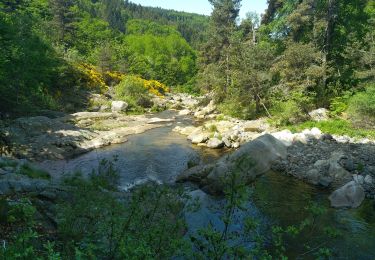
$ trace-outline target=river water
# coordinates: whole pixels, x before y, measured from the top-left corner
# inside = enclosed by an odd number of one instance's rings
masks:
[[[322,190],[292,178],[276,173],[270,172],[259,178],[253,185],[253,196],[247,207],[250,215],[269,225],[280,225],[284,226],[297,224],[304,220],[307,216],[305,208],[312,201],[328,207],[328,212],[318,220],[314,228],[297,241],[288,241],[290,249],[287,254],[292,259],[314,259],[302,253],[306,251],[303,244],[312,242],[316,244],[332,247],[335,253],[333,259],[375,259],[375,207],[373,202],[366,200],[359,209],[343,210],[330,209],[327,198],[329,194],[327,190]],[[205,162],[213,161],[223,155],[223,151],[206,149],[192,146],[185,137],[171,131],[177,125],[183,126],[193,124],[192,119],[185,117],[177,117],[176,122],[169,126],[151,130],[139,135],[129,137],[128,142],[103,148],[66,161],[45,161],[40,165],[56,176],[60,176],[77,171],[88,173],[97,168],[101,159],[111,160],[114,156],[118,157],[115,165],[120,175],[121,188],[126,190],[134,186],[151,180],[161,183],[173,183],[177,175],[186,169],[188,161],[198,156]],[[218,217],[221,213],[214,207],[223,202],[220,198],[213,198],[200,191],[191,192],[202,199],[202,207],[198,212],[187,214],[187,221],[191,231],[200,228],[210,222],[220,224]],[[324,230],[327,226],[334,228],[339,232],[338,238],[333,239],[324,235]],[[167,111],[157,115],[162,118],[169,118],[176,115],[172,112]],[[314,241],[317,237],[321,241]]]

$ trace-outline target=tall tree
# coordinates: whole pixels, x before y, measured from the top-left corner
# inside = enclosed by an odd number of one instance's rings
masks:
[[[75,17],[72,8],[74,4],[73,0],[49,0],[50,9],[53,17],[52,24],[55,30],[55,40],[60,43],[67,46],[67,47],[71,46],[73,41],[74,35],[73,36],[74,30],[74,21]]]
[[[209,0],[213,7],[213,11],[211,16],[209,34],[209,40],[204,49],[204,56],[203,63],[206,65],[213,63],[218,63],[221,70],[225,76],[225,83],[222,90],[225,94],[230,84],[230,51],[231,39],[237,27],[236,24],[238,18],[241,5],[241,0]]]

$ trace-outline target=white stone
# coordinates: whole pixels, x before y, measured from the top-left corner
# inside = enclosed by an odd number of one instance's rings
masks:
[[[112,101],[111,108],[112,112],[126,112],[126,111],[128,107],[128,103],[127,103],[123,101]]]
[[[233,148],[236,149],[240,147],[240,143],[238,142],[234,142],[232,145]]]
[[[202,134],[192,135],[194,136],[189,136],[190,139],[193,144],[197,144],[206,142],[209,138],[208,134],[200,133]]]
[[[226,147],[230,148],[232,145],[228,138],[227,137],[223,137],[225,138],[222,138],[222,140],[224,143]]]
[[[283,130],[283,131],[272,133],[272,136],[284,143],[287,146],[291,146],[293,142],[294,136],[294,135],[291,131],[287,130]]]
[[[320,139],[322,135],[322,134],[321,130],[315,127],[311,129],[310,132],[313,137],[317,139]]]
[[[293,142],[300,142],[304,144],[307,144],[309,139],[306,135],[301,133],[298,133],[294,135]]]

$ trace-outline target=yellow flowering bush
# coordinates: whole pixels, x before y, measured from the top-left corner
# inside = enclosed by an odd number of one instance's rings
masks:
[[[148,91],[152,94],[160,96],[162,96],[166,93],[169,92],[169,88],[167,86],[160,82],[155,80],[142,80],[144,81],[144,85]]]
[[[100,88],[102,91],[107,89],[107,85],[103,76],[93,65],[85,63],[77,64],[77,68],[79,72],[80,72],[82,77],[81,80],[83,80],[86,85],[90,88]]]
[[[111,86],[119,84],[125,77],[125,75],[123,73],[115,71],[108,71],[104,73],[104,77],[106,81],[107,85]]]
[[[126,75],[120,72],[114,71],[109,71],[102,73],[94,66],[90,64],[86,63],[82,63],[76,65],[77,70],[79,71],[81,83],[85,84],[89,88],[99,88],[103,92],[108,91],[108,86],[119,85],[120,89],[125,86],[135,85],[140,86],[146,91],[151,94],[159,96],[163,96],[165,93],[169,92],[169,88],[164,84],[156,80],[146,80],[138,76],[134,76]]]

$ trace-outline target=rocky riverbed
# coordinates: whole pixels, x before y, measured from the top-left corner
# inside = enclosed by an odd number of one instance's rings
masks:
[[[292,133],[287,130],[280,131],[269,124],[266,119],[250,120],[241,120],[225,116],[217,112],[217,107],[208,95],[197,98],[184,94],[176,94],[153,98],[154,104],[163,109],[168,108],[178,110],[179,116],[193,116],[199,124],[181,126],[176,122],[177,126],[172,131],[184,135],[192,144],[211,149],[226,149],[239,150],[215,163],[199,165],[180,175],[179,181],[191,181],[196,182],[207,191],[214,193],[220,192],[221,179],[224,173],[233,170],[235,162],[239,159],[239,155],[245,155],[250,160],[255,160],[256,167],[248,167],[243,172],[246,181],[253,181],[255,177],[271,169],[284,174],[292,176],[312,184],[335,190],[330,198],[332,207],[359,207],[365,196],[371,199],[375,199],[375,143],[367,139],[357,140],[344,136],[333,136],[323,133],[317,128],[307,129],[299,133]],[[38,161],[70,158],[104,146],[126,142],[129,135],[139,134],[152,129],[167,126],[176,121],[176,117],[166,118],[159,118],[152,115],[127,115],[122,112],[122,108],[126,108],[126,104],[113,101],[113,112],[82,112],[69,115],[43,116],[16,119],[8,127],[1,129],[11,152],[15,157]],[[310,114],[318,120],[325,120],[326,113],[322,108]]]
[[[15,119],[8,127],[2,129],[5,141],[9,147],[8,152],[14,156],[20,158],[41,161],[49,159],[63,159],[73,157],[100,147],[126,142],[129,135],[142,133],[148,130],[163,126],[174,120],[173,118],[169,119],[163,119],[146,116],[130,116],[119,113],[105,112],[81,112],[61,117],[53,118],[42,116]]]

